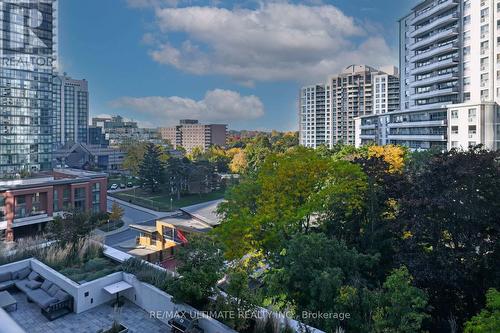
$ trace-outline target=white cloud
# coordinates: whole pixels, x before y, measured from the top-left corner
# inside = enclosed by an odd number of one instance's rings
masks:
[[[196,119],[207,122],[222,122],[226,123],[232,120],[249,120],[261,117],[264,113],[264,108],[263,104],[259,98],[253,95],[247,96],[242,96],[237,92],[229,90],[216,89],[207,92],[202,100],[197,101],[192,99],[175,96],[167,97],[160,96],[142,97],[122,97],[109,103],[111,107],[117,109],[121,109],[133,111],[136,115],[146,117],[150,123],[156,124],[156,126],[163,125],[172,125],[185,118]]]
[[[258,9],[236,8],[230,9],[222,8],[193,6],[181,8],[156,8],[156,13],[158,29],[155,33],[156,46],[151,50],[151,57],[159,63],[175,67],[186,72],[202,75],[212,74],[228,76],[237,81],[250,85],[255,81],[297,80],[301,82],[323,80],[328,74],[332,74],[351,64],[356,63],[380,66],[396,63],[396,52],[390,49],[382,35],[377,33],[370,24],[359,22],[332,5],[308,6],[310,5],[271,2],[262,4]],[[172,33],[181,33],[182,38],[181,42],[170,42]]]

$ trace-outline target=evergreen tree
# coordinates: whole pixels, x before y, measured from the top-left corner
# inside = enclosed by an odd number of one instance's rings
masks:
[[[140,177],[141,183],[143,187],[154,193],[159,191],[160,185],[164,183],[164,166],[161,160],[161,155],[162,153],[158,146],[151,143],[149,143],[146,148],[146,151],[140,165]]]

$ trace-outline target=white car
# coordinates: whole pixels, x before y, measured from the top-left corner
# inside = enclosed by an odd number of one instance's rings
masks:
[[[119,186],[117,185],[119,184],[112,184],[110,188],[110,190],[117,190]]]

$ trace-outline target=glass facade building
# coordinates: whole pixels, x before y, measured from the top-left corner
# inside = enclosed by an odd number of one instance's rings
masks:
[[[0,28],[0,55],[1,59],[0,76],[0,175],[15,173],[23,170],[28,171],[46,170],[51,168],[52,162],[54,114],[53,85],[53,77],[56,66],[56,36],[57,0],[45,0],[34,2],[12,0],[0,2],[0,17],[2,21]]]
[[[54,142],[58,148],[63,145],[69,142],[78,143],[87,143],[88,139],[89,121],[89,103],[88,82],[85,80],[76,80],[64,75],[54,77],[54,100],[56,105],[55,110]]]

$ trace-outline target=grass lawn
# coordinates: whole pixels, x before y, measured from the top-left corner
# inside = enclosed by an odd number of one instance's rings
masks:
[[[162,211],[171,211],[171,196],[166,194],[159,193],[153,194],[147,192],[140,189],[136,189],[112,194],[109,195],[125,201],[129,202],[155,210]],[[172,197],[172,209],[175,210],[181,207],[184,207],[204,202],[220,199],[224,198],[224,190],[218,190],[211,193],[203,194],[198,194],[184,195],[178,200],[176,197]]]

